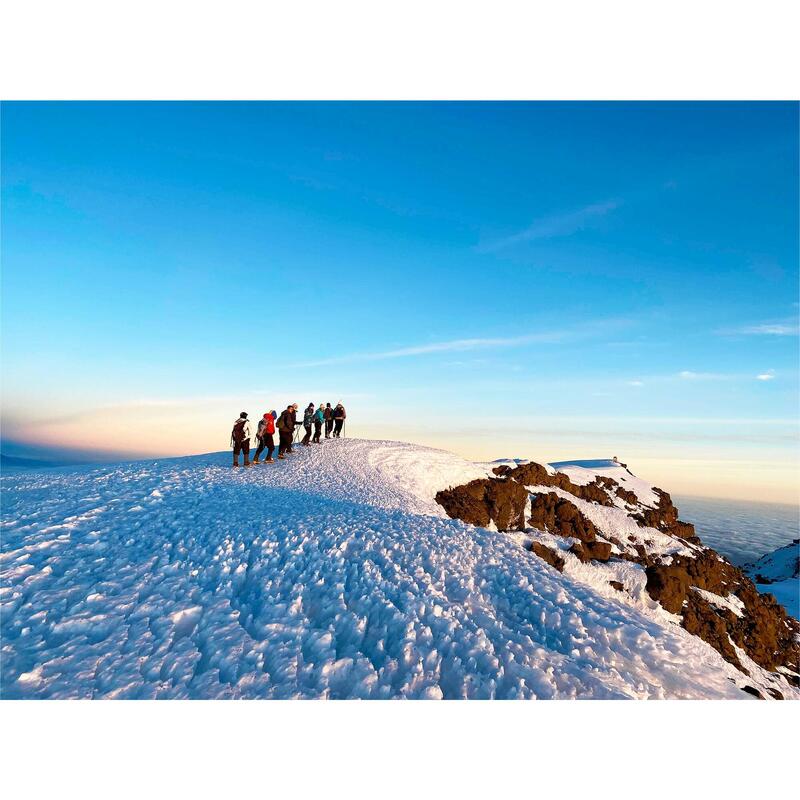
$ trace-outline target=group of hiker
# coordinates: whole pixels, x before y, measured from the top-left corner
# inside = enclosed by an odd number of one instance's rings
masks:
[[[306,432],[300,444],[310,447],[312,443],[320,443],[323,429],[325,439],[341,437],[346,417],[345,409],[341,402],[332,408],[330,403],[321,404],[315,409],[314,403],[309,403],[304,412],[302,421],[297,420],[299,407],[297,403],[291,404],[279,415],[275,410],[265,413],[258,423],[256,438],[258,444],[253,461],[249,457],[251,437],[250,424],[247,412],[242,411],[233,426],[231,441],[233,448],[233,467],[239,467],[239,453],[244,454],[244,467],[262,463],[274,463],[273,454],[275,450],[274,435],[277,431],[279,437],[278,458],[282,460],[292,453],[296,427],[302,426]],[[259,457],[266,450],[266,458],[261,462]]]

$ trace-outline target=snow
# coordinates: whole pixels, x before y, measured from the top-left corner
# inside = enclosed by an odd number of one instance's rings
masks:
[[[397,698],[747,698],[739,686],[760,684],[725,662],[711,647],[682,629],[644,593],[641,567],[620,561],[593,571],[566,552],[565,574],[558,573],[526,549],[531,533],[504,534],[448,519],[432,498],[437,490],[485,475],[491,465],[472,464],[446,452],[396,442],[336,440],[298,451],[284,462],[233,471],[229,452],[101,467],[74,467],[3,475],[1,695],[5,698]],[[608,579],[621,580],[626,591],[611,589]],[[613,513],[605,523],[623,524]]]
[[[727,610],[731,612],[736,616],[740,618],[744,616],[745,605],[736,595],[732,594],[725,596],[720,595],[693,586],[692,589],[709,603],[717,608]]]

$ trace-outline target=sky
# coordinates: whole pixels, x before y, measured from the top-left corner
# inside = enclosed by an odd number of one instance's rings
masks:
[[[476,460],[514,457],[545,461],[616,456],[672,493],[796,502],[798,482],[798,103],[2,103],[2,450],[6,455],[53,458],[68,453],[103,459],[193,454],[225,449],[238,411],[255,416],[290,403],[344,402],[350,435],[411,441],[444,448]]]

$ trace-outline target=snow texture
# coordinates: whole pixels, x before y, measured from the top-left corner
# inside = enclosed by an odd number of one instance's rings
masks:
[[[711,647],[682,629],[645,593],[642,568],[624,561],[591,567],[565,552],[565,574],[555,571],[526,548],[532,534],[503,534],[448,519],[433,498],[436,490],[486,475],[491,465],[472,464],[446,452],[395,442],[336,440],[296,452],[285,462],[233,471],[228,453],[108,466],[16,472],[3,477],[2,565],[2,698],[749,698],[739,687],[755,682],[725,662]],[[627,591],[618,593],[607,582],[622,581]]]

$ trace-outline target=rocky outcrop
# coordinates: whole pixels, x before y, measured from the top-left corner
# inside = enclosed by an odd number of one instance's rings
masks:
[[[570,546],[570,551],[584,563],[594,560],[601,561],[608,561],[612,553],[612,544],[597,540],[597,530],[593,523],[583,515],[575,504],[552,492],[534,496],[531,500],[531,515],[529,521],[531,527],[567,538],[578,539]]]
[[[653,490],[659,499],[658,504],[655,508],[644,506],[633,492],[622,487],[617,481],[607,476],[597,476],[594,481],[583,485],[575,484],[563,473],[550,474],[544,466],[535,462],[531,462],[513,467],[503,465],[496,467],[493,471],[496,475],[519,482],[525,486],[548,486],[561,489],[580,499],[608,507],[615,505],[615,497],[637,510],[630,515],[641,527],[652,527],[663,532],[691,541],[697,538],[693,525],[679,520],[677,510],[668,493],[656,487]]]
[[[678,519],[678,510],[674,505],[669,494],[654,486],[654,491],[660,500],[655,508],[644,507],[637,513],[632,514],[632,518],[645,527],[651,527],[673,536],[689,541],[696,540],[697,538],[693,524],[684,522]]]
[[[710,549],[702,549],[694,557],[676,556],[667,564],[652,564],[646,567],[646,588],[650,596],[672,613],[679,615],[684,628],[710,644],[731,663],[742,668],[733,645],[739,647],[757,664],[772,672],[782,665],[796,672],[800,666],[800,647],[795,639],[800,632],[800,624],[788,615],[771,594],[761,594],[743,572]],[[727,600],[728,604],[711,602],[698,589]]]
[[[528,493],[521,485],[515,482],[488,478],[474,480],[464,485],[439,491],[434,498],[444,509],[448,516],[478,526],[487,527],[492,521],[500,531],[523,529],[525,524],[524,516]]]
[[[675,547],[654,546],[652,533],[622,535],[618,530],[601,530],[571,501],[555,491],[539,491],[530,497],[529,527],[571,540],[569,551],[584,563],[595,561],[608,562],[612,557],[633,562],[645,569],[647,593],[669,612],[679,617],[681,626],[714,647],[729,663],[746,672],[737,648],[765,670],[774,672],[780,667],[800,673],[800,623],[788,615],[771,594],[761,594],[746,574],[714,551],[701,545],[692,525],[681,521],[669,493],[653,488],[658,500],[656,507],[644,506],[635,495],[610,478],[601,475],[587,485],[576,485],[563,473],[550,474],[541,464],[529,463],[513,467],[502,465],[493,470],[496,475],[437,493],[436,498],[450,516],[484,527],[494,522],[500,530],[523,529],[526,522],[524,514],[531,486],[556,488],[581,500],[617,509],[614,513],[625,513],[642,528],[652,528],[675,539]],[[566,558],[557,550],[536,540],[529,549],[560,572],[566,565]],[[610,584],[620,592],[625,587],[615,580]],[[618,498],[628,507],[621,509]],[[781,673],[788,681],[797,680]]]
[[[513,468],[506,465],[502,465],[494,469],[494,473],[505,478],[513,480],[525,486],[552,486],[568,492],[574,496],[587,501],[609,506],[614,504],[608,492],[619,485],[613,479],[606,477],[598,477],[595,481],[585,485],[574,484],[565,474],[561,473],[550,474],[544,466],[534,462],[530,462]]]

